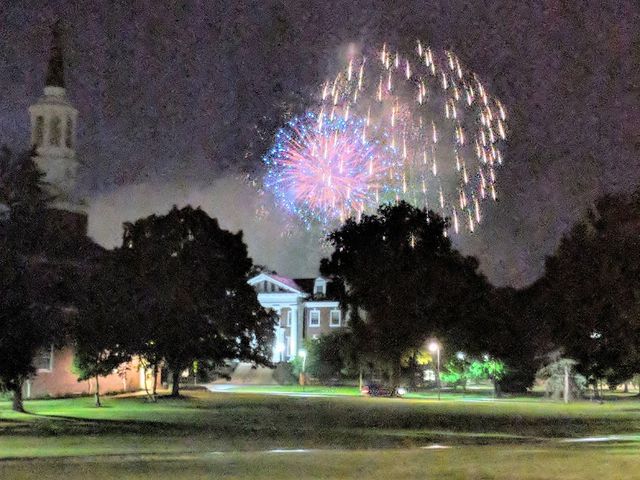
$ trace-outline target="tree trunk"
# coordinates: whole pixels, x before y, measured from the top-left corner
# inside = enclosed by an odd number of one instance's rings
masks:
[[[97,407],[101,407],[100,393],[99,386],[99,377],[97,374],[95,377],[96,382],[95,401],[95,406]]]
[[[569,373],[569,366],[565,364],[564,369],[564,403],[569,403],[570,399],[570,394]]]
[[[623,392],[625,393],[629,393],[628,382],[625,382],[624,384],[624,388]]]
[[[172,390],[171,397],[180,397],[179,388],[180,371],[176,369],[172,372]]]
[[[364,368],[360,367],[359,372],[359,391],[362,391],[363,385],[363,369]]]
[[[502,394],[501,395],[501,390],[499,382],[494,378],[492,378],[493,385],[494,389],[494,398],[501,398]]]
[[[394,391],[397,386],[397,380],[398,382],[396,366],[397,365],[393,364],[390,366],[389,373],[389,381],[392,391]]]
[[[155,363],[153,367],[153,382],[152,390],[153,402],[157,401],[157,385],[158,367],[158,363]]]
[[[12,410],[21,413],[25,413],[23,402],[22,389],[22,382],[19,382],[13,389]]]
[[[144,385],[144,389],[148,400],[153,401],[153,400],[149,391],[147,383],[147,369],[143,367],[144,379],[143,381]]]

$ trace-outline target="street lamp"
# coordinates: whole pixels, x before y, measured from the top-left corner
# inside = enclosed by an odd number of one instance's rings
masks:
[[[436,341],[432,341],[428,346],[429,351],[432,353],[436,353],[437,357],[436,370],[436,384],[437,388],[438,400],[440,400],[441,393],[440,376],[440,345]]]
[[[467,382],[466,373],[466,362],[464,362],[466,357],[465,353],[461,351],[458,351],[456,355],[457,359],[461,361],[462,363],[462,369],[463,399],[466,392],[466,386]]]
[[[299,384],[302,385],[304,391],[305,383],[305,373],[306,365],[307,351],[301,348],[298,352],[298,356],[302,358],[303,361],[302,366],[302,370],[299,377]]]

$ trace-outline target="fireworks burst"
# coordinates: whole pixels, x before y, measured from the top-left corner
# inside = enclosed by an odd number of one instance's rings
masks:
[[[325,225],[367,212],[375,211],[380,203],[404,200],[417,206],[433,209],[452,219],[451,226],[456,233],[464,227],[472,233],[482,220],[481,205],[486,198],[497,199],[496,167],[503,162],[502,146],[506,139],[506,112],[500,101],[491,97],[478,77],[463,68],[458,57],[450,51],[438,52],[418,42],[414,50],[406,54],[393,50],[386,45],[368,57],[351,58],[342,71],[322,85],[317,111],[291,123],[277,135],[275,146],[265,159],[269,169],[265,184],[287,208],[309,223],[313,218]]]
[[[329,118],[323,114],[317,115],[311,112],[305,116],[295,119],[277,133],[275,145],[264,159],[269,168],[264,185],[272,191],[281,204],[308,223],[316,221],[326,225],[337,219],[343,221],[350,216],[360,214],[376,202],[385,186],[385,177],[394,154],[376,141],[367,141],[363,136],[365,125],[363,120],[336,116]]]

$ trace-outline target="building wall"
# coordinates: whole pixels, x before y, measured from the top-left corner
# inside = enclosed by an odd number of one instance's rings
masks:
[[[319,336],[328,334],[340,327],[333,327],[330,324],[330,312],[333,310],[339,310],[339,307],[306,307],[304,313],[304,325],[305,339],[310,339],[319,337]],[[318,310],[320,313],[320,324],[317,328],[310,325],[311,311]],[[344,326],[344,318],[341,318],[340,326]]]
[[[95,379],[79,382],[72,369],[73,357],[73,349],[69,347],[54,350],[51,371],[38,371],[37,375],[24,385],[24,398],[34,398],[46,396],[62,396],[95,393]],[[138,362],[134,361],[128,365],[123,377],[117,374],[113,374],[99,379],[100,393],[134,391],[144,387],[140,380],[141,375],[138,369]]]

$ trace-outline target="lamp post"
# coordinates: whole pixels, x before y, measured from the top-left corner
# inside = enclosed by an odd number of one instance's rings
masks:
[[[466,375],[466,365],[465,361],[466,355],[464,352],[460,351],[456,354],[457,359],[461,361],[462,363],[462,370],[463,392],[463,399],[466,392],[466,384],[467,380]]]
[[[305,373],[306,365],[307,351],[303,349],[302,349],[298,351],[298,356],[300,356],[301,357],[303,361],[302,366],[302,370],[299,377],[299,384],[302,385],[304,391],[306,380]]]
[[[440,345],[436,341],[432,341],[429,345],[428,348],[431,353],[436,353],[437,360],[436,367],[436,381],[438,400],[440,400],[441,395],[440,372]]]

